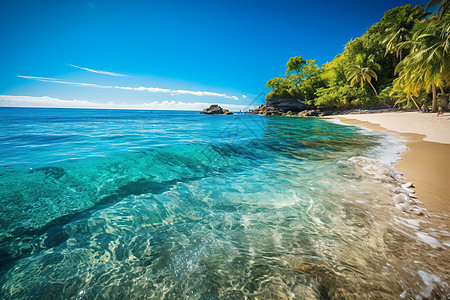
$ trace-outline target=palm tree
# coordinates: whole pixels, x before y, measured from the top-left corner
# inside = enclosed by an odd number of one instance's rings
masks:
[[[350,81],[350,86],[354,86],[355,84],[360,83],[361,88],[363,88],[366,82],[371,86],[377,96],[379,96],[375,88],[371,82],[372,78],[378,80],[377,75],[374,69],[380,70],[380,65],[373,62],[373,58],[369,57],[368,59],[364,59],[362,55],[358,54],[356,57],[356,64],[350,65],[347,74],[347,80]]]
[[[443,87],[450,82],[450,14],[448,14],[440,19],[433,17],[420,23],[411,40],[400,44],[400,47],[406,47],[410,48],[410,54],[401,62],[397,66],[396,71],[403,79],[399,81],[402,82],[407,94],[418,94],[421,90],[432,91],[432,111],[437,112],[437,95],[436,90],[437,86]]]
[[[385,23],[386,27],[385,36],[383,42],[386,46],[386,50],[385,55],[388,53],[395,53],[398,58],[399,56],[400,62],[403,58],[403,48],[398,46],[399,44],[410,40],[412,36],[411,31],[413,27],[417,20],[421,20],[428,14],[424,11],[423,6],[417,6],[413,8],[412,8],[410,4],[404,6],[393,9],[391,14],[382,18],[386,18]]]
[[[446,15],[445,14],[449,12],[450,4],[450,0],[431,0],[428,4],[425,9],[427,10],[431,7],[434,7],[439,5],[438,11],[437,13],[440,18],[441,18]]]
[[[397,57],[399,57],[400,61],[403,59],[402,54],[402,48],[398,47],[398,44],[405,41],[409,40],[409,30],[405,28],[401,27],[397,31],[393,31],[388,34],[383,42],[386,44],[386,50],[385,55],[388,53],[395,53]]]
[[[412,96],[418,96],[423,88],[423,85],[419,84],[423,82],[423,80],[420,76],[420,72],[416,72],[416,68],[411,62],[407,61],[410,58],[408,57],[402,62],[405,66],[401,70],[399,76],[394,80],[394,84],[392,92],[389,96],[400,99],[394,104],[397,104],[405,101],[406,100],[408,104],[411,99],[420,111],[420,108]],[[408,66],[408,62],[410,63]]]

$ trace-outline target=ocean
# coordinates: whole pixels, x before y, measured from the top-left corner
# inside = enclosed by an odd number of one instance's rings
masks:
[[[391,165],[406,148],[394,137],[324,119],[246,115],[214,116],[185,111],[157,111],[21,108],[0,108],[0,299],[447,299],[449,292],[450,235],[442,225],[403,187],[401,175]]]

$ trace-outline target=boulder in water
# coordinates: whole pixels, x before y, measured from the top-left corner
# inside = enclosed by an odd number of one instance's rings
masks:
[[[214,104],[209,107],[210,108],[206,108],[200,113],[203,114],[208,114],[221,115],[226,114],[224,115],[229,115],[233,114],[233,113],[226,109],[221,108],[219,105],[215,104]]]

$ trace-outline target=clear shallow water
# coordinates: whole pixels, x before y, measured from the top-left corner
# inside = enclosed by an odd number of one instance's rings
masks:
[[[379,159],[393,156],[389,149],[398,149],[399,145],[387,137],[364,132],[355,128],[312,118],[265,117],[252,115],[206,116],[192,112],[1,108],[0,157],[0,271],[1,297],[7,299],[75,298],[82,299],[390,299],[444,299],[448,296],[449,234],[425,212],[398,200],[402,193],[397,172]]]

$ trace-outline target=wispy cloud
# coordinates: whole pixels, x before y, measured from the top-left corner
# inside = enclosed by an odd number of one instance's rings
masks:
[[[199,111],[211,105],[211,103],[199,102],[195,102],[191,103],[178,101],[160,101],[146,102],[138,104],[125,104],[112,102],[102,103],[85,100],[79,100],[75,99],[69,100],[60,99],[46,96],[41,97],[8,95],[0,95],[0,106],[9,107],[51,107],[74,108],[85,108],[108,109],[132,109],[155,110],[182,110]],[[220,106],[233,111],[245,111],[256,107],[252,106],[218,103]]]
[[[78,82],[64,81],[58,79],[52,78],[43,77],[29,76],[18,75],[17,77],[44,82],[56,83],[73,85],[85,87],[105,88],[113,88],[113,86],[108,86],[95,84],[89,83],[82,83]]]
[[[128,76],[123,74],[111,72],[100,70],[91,69],[74,65],[70,64],[68,65],[71,66],[75,68],[81,69],[89,72],[106,75],[120,77]]]
[[[174,90],[173,93],[182,94],[187,94],[199,96],[211,96],[222,97],[235,100],[239,100],[239,98],[235,96],[230,96],[226,94],[217,93],[205,91],[198,91],[180,90]]]
[[[41,97],[27,96],[1,95],[0,96],[0,102],[2,106],[15,106],[38,107],[56,107],[79,108],[83,107],[85,108],[94,107],[95,103],[89,101],[83,100],[64,100],[45,96]]]
[[[239,100],[238,96],[233,96],[222,93],[218,93],[206,91],[177,90],[168,89],[164,88],[152,87],[137,87],[117,86],[113,86],[101,85],[90,83],[86,83],[67,81],[59,80],[61,79],[43,77],[31,76],[18,75],[18,77],[37,81],[55,83],[72,85],[85,87],[106,88],[126,90],[135,91],[142,91],[154,93],[162,93],[174,95],[185,95],[204,96],[221,97],[234,100]]]
[[[145,91],[153,93],[173,93],[173,91],[169,89],[162,88],[148,87],[128,87],[118,86],[114,86],[114,88],[119,89],[135,91]]]

